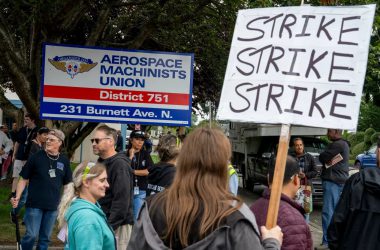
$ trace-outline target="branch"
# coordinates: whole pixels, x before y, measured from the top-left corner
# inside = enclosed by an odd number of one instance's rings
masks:
[[[107,20],[109,16],[110,10],[111,10],[109,6],[103,8],[99,14],[98,19],[96,24],[91,31],[91,33],[86,42],[87,47],[88,46],[92,45],[96,45],[96,43],[102,35],[104,31],[104,30],[108,23]]]
[[[27,76],[19,69],[11,56],[9,51],[2,50],[3,54],[2,62],[12,80],[13,85],[16,92],[19,97],[28,111],[37,117],[38,117],[38,113],[39,115],[37,101],[33,99],[31,94],[33,91],[31,88],[31,83]]]
[[[64,123],[63,124],[61,129],[65,134],[69,135],[73,134],[78,128],[79,127],[83,124],[82,122],[72,121],[68,121]]]
[[[87,123],[83,128],[78,131],[78,133],[74,134],[73,135],[73,136],[69,138],[69,142],[68,145],[71,145],[67,148],[67,152],[69,159],[74,153],[76,148],[78,148],[85,138],[97,127],[98,123],[96,123],[90,122],[92,123]]]
[[[6,24],[7,23],[3,16],[1,12],[0,13],[0,33],[7,45],[8,48],[10,49],[14,49],[16,47],[14,42],[12,38],[12,36]],[[4,38],[7,38],[6,41]]]
[[[151,21],[147,23],[136,37],[133,41],[128,43],[128,48],[131,49],[137,49],[141,47],[144,42],[150,35],[155,29],[157,27],[155,21]]]
[[[55,34],[61,37],[66,33],[77,26],[77,24],[81,19],[81,18],[86,11],[86,9],[90,7],[90,3],[85,0],[69,0],[71,1],[66,1],[66,5],[60,10],[57,13],[52,19],[48,21],[48,25],[47,23],[45,27],[49,30],[45,34]]]
[[[12,59],[16,64],[19,67],[23,65],[24,65],[24,63],[20,55],[21,54],[17,52],[17,49],[14,42],[12,38],[13,35],[10,32],[7,27],[7,23],[3,16],[2,16],[0,11],[0,42],[3,48],[2,49],[8,52]]]
[[[113,8],[128,7],[137,6],[141,5],[139,6],[149,3],[151,3],[151,0],[142,0],[138,1],[134,1],[126,2],[124,1],[113,4],[112,5]]]
[[[194,10],[189,13],[175,17],[170,21],[160,22],[156,25],[161,26],[168,26],[174,23],[180,23],[187,22],[196,18],[197,18],[197,15],[194,15],[194,13],[201,13],[201,10],[207,6],[208,4],[212,3],[212,0],[202,0]]]

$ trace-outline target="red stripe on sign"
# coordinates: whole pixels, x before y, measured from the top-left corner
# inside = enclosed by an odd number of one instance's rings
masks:
[[[124,90],[104,89],[90,88],[74,87],[60,86],[44,85],[44,97],[53,98],[75,99],[86,100],[107,101],[141,103],[167,104],[180,105],[189,105],[189,94],[170,93],[162,92],[154,92],[138,91]]]

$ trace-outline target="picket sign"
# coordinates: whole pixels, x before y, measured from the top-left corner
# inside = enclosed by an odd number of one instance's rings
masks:
[[[240,10],[237,18],[216,119],[237,122],[268,124],[282,124],[274,176],[266,224],[268,229],[273,228],[277,223],[278,212],[288,149],[290,124],[312,127],[356,130],[368,58],[368,51],[376,5],[320,7],[308,6],[263,8]]]

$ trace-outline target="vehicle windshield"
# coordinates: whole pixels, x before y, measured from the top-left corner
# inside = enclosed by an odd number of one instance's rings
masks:
[[[310,138],[301,138],[303,139],[304,147],[304,151],[313,155],[318,155],[325,150],[325,149],[327,145],[325,142],[318,139]],[[289,148],[289,153],[294,151],[292,143],[291,144]]]

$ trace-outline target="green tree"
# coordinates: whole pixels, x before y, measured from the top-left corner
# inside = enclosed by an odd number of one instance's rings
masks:
[[[17,93],[27,110],[35,115],[39,114],[41,71],[41,51],[43,42],[86,45],[130,49],[153,50],[195,53],[193,89],[193,108],[197,109],[207,101],[211,101],[214,107],[218,106],[219,98],[228,57],[232,35],[238,9],[249,8],[299,5],[301,1],[260,0],[256,1],[248,0],[196,0],[192,1],[178,0],[74,0],[14,0],[10,1],[0,0],[0,86],[11,89]],[[377,12],[370,49],[367,74],[364,90],[365,94],[364,101],[379,106],[379,34],[380,30],[379,6]],[[48,125],[60,128],[65,132],[67,139],[66,143],[69,156],[75,149],[97,124],[68,121],[47,121]],[[8,115],[21,116],[20,111],[10,104],[0,87],[0,105]],[[375,3],[375,1],[361,1],[347,0],[337,2],[341,5]],[[312,0],[307,2],[315,6],[321,2]]]
[[[199,102],[211,99],[216,100],[219,95],[237,10],[241,7],[242,1],[223,1],[201,0],[192,1],[176,0],[143,0],[139,1],[113,0],[18,0],[10,1],[0,0],[0,86],[11,89],[17,93],[27,110],[38,117],[39,111],[41,72],[41,51],[43,42],[66,44],[73,44],[131,49],[189,52],[195,53],[194,79],[193,90],[195,108]],[[98,124],[67,121],[47,121],[47,125],[57,127],[63,130],[66,135],[67,152],[71,155],[81,142],[94,128]],[[12,106],[0,90],[0,105],[9,116],[20,116],[21,111]]]
[[[369,128],[372,128],[376,130],[376,131],[380,131],[380,106],[375,105],[372,101],[368,102],[362,101],[361,105],[360,110],[358,125],[358,130],[360,131],[364,131]]]

